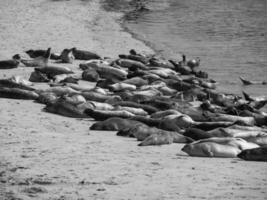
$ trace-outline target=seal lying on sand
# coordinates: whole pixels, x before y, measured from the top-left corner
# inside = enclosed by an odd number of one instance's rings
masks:
[[[185,145],[181,150],[185,152],[191,156],[208,157],[226,157],[224,158],[231,157],[235,157],[244,149],[254,148],[258,145],[251,143],[247,143],[243,140],[239,138],[209,138],[211,139],[206,139],[197,141],[190,144]]]
[[[142,123],[134,120],[125,119],[117,117],[113,117],[103,121],[94,123],[90,128],[92,130],[101,130],[118,131],[128,129],[137,125],[139,126],[143,125]]]
[[[78,50],[78,49],[74,47],[73,49],[72,47],[73,56],[74,54],[75,59],[84,60],[100,59],[102,58],[97,54],[89,51],[82,50]]]
[[[105,111],[89,109],[87,109],[83,112],[92,118],[98,121],[105,120],[112,117],[129,118],[135,116],[135,115],[129,112],[124,110],[110,111]]]
[[[242,159],[250,161],[267,161],[267,147],[265,146],[266,147],[261,147],[257,148],[244,150],[239,154],[237,156]]]
[[[13,59],[7,60],[1,60],[0,63],[0,69],[8,69],[17,68],[20,62],[20,60],[19,62],[20,58],[18,54],[15,55],[11,58]]]
[[[35,72],[36,71],[46,74],[48,78],[52,79],[54,76],[62,74],[69,74],[73,73],[73,71],[66,67],[50,66],[44,66],[46,67],[41,67],[35,68]]]
[[[161,130],[159,130],[159,132],[155,134],[153,134],[149,136],[143,141],[139,144],[137,145],[140,146],[157,145],[161,145],[175,143],[189,143],[194,141],[190,138],[188,138],[176,132],[167,131]]]
[[[144,70],[148,70],[149,68],[141,62],[128,59],[118,59],[116,63],[120,66],[124,68],[128,68],[133,71],[137,70],[138,69]]]
[[[37,99],[39,95],[36,92],[22,89],[16,88],[9,88],[3,87],[5,88],[0,88],[0,97],[3,98],[20,99],[36,100]]]
[[[32,58],[40,57],[41,56],[45,56],[45,55],[47,51],[48,50],[35,50],[31,49],[24,52],[26,53]],[[57,60],[61,59],[60,58],[60,55],[59,55],[52,53],[51,54],[50,59]]]
[[[194,128],[187,128],[183,134],[183,135],[191,138],[195,140],[197,140],[209,138],[211,137],[211,134],[207,133],[207,132],[200,129]]]
[[[61,115],[69,117],[78,118],[89,118],[88,115],[84,114],[82,109],[80,109],[74,105],[71,104],[61,100],[62,101],[56,101],[55,103],[49,104],[44,108],[45,111]]]
[[[75,59],[73,53],[72,49],[65,49],[61,52],[60,57],[61,61],[64,63],[73,63],[74,59]]]
[[[13,88],[18,88],[31,91],[34,91],[35,89],[27,85],[23,84],[20,82],[16,82],[14,79],[10,78],[8,79],[0,79],[0,87]]]
[[[20,62],[24,64],[27,67],[43,67],[47,65],[49,61],[51,54],[51,48],[48,48],[45,54],[41,56],[37,57],[33,58],[35,59],[28,60],[24,59],[20,59]]]

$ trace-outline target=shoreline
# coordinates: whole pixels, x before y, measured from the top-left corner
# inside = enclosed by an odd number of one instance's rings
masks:
[[[0,199],[10,199],[27,200],[38,199],[42,200],[77,199],[112,199],[116,200],[135,199],[205,199],[261,199],[266,193],[265,164],[257,162],[246,162],[238,159],[202,158],[185,156],[181,149],[183,145],[179,144],[173,144],[160,146],[138,147],[135,138],[116,137],[116,132],[88,130],[94,121],[90,119],[82,119],[70,118],[42,111],[45,105],[36,103],[30,100],[17,100],[0,98]],[[1,0],[0,5],[0,26],[2,30],[0,34],[1,41],[0,59],[8,59],[15,54],[31,48],[46,48],[51,46],[53,51],[58,51],[75,46],[85,50],[94,51],[102,56],[116,57],[122,53],[127,53],[131,49],[153,53],[153,50],[124,30],[116,20],[120,20],[122,14],[114,12],[108,13],[100,8],[100,0],[74,1],[61,1],[39,0],[30,1],[12,0]],[[8,78],[14,75],[21,75],[27,79],[34,68],[20,67],[9,70],[1,70],[0,78]],[[74,64],[61,64],[79,72],[79,62],[75,60]],[[35,84],[36,88],[44,86],[44,84]]]
[[[140,41],[153,50],[155,54],[163,57],[165,56],[166,57],[166,53],[161,53],[167,50],[165,50],[156,48],[156,45],[151,42],[147,40],[146,40],[136,33],[130,29],[127,25],[127,18],[132,15],[136,15],[140,14],[140,11],[133,9],[138,6],[138,2],[135,1],[137,0],[124,0],[125,5],[119,6],[115,4],[110,3],[110,5],[106,5],[108,0],[104,0],[103,7],[107,12],[110,12],[110,11],[107,10],[109,9],[113,10],[111,12],[114,12],[121,13],[121,17],[118,18],[117,21],[120,25],[122,27],[123,31],[129,33],[132,37],[132,38],[137,40]],[[178,56],[180,60],[181,58],[182,60],[182,55],[175,53],[174,53],[168,57],[167,58],[173,58],[177,59]],[[146,2],[144,2],[144,6],[146,6]],[[128,2],[130,3],[125,3]],[[113,9],[112,7],[113,5]]]

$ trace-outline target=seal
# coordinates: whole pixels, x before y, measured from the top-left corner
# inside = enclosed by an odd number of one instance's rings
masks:
[[[39,95],[38,99],[35,101],[42,104],[46,104],[46,105],[55,103],[57,101],[58,97],[55,93],[51,92],[40,92]]]
[[[121,82],[124,83],[131,84],[137,86],[135,87],[140,87],[144,85],[147,85],[148,83],[148,81],[140,77],[134,77],[127,79]]]
[[[167,109],[169,110],[160,111],[156,112],[152,114],[151,113],[151,118],[163,118],[169,115],[181,115],[183,114],[178,111],[174,109]]]
[[[214,113],[216,114],[208,113],[206,114],[215,122],[225,121],[226,122],[235,122],[239,121],[237,122],[244,124],[242,125],[253,126],[256,124],[255,118],[254,120],[254,117],[245,117],[233,115],[226,114]]]
[[[136,55],[131,54],[129,55],[121,54],[120,53],[119,58],[124,59],[128,59],[140,62],[146,65],[146,63],[147,65],[149,61],[147,57],[146,59],[146,57],[141,55],[138,55],[134,54]]]
[[[73,62],[75,58],[73,54],[73,50],[71,49],[65,49],[61,52],[60,56],[60,60],[61,58],[62,63],[73,63]]]
[[[132,91],[136,90],[136,86],[131,84],[120,82],[118,83],[114,83],[116,84],[109,85],[110,90],[114,92],[121,91],[125,90]]]
[[[97,59],[101,59],[101,58],[98,54],[88,51],[83,50],[79,50],[75,47],[74,47],[71,49],[75,58],[75,59],[82,60],[88,60]]]
[[[83,112],[86,114],[90,117],[96,120],[96,121],[100,121],[105,120],[112,117],[129,118],[130,118],[136,115],[124,110],[114,111],[115,110],[110,111],[98,110],[91,109],[87,109]]]
[[[116,105],[115,110],[125,110],[134,114],[137,115],[143,116],[147,116],[149,114],[141,108],[136,108],[124,106],[117,106]]]
[[[63,83],[66,78],[71,77],[71,75],[67,74],[59,74],[61,75],[57,75],[53,77],[53,78],[54,83],[52,84]],[[78,79],[75,83],[77,84]]]
[[[138,141],[142,141],[146,139],[148,137],[153,134],[156,134],[160,132],[158,128],[154,127],[152,127],[145,125],[141,125],[143,126],[135,126],[127,130],[128,134],[127,132],[128,135],[133,135]]]
[[[103,63],[99,63],[92,61],[93,62],[81,63],[79,66],[80,68],[84,70],[90,68],[92,68],[96,70],[101,78],[111,79],[124,80],[127,78],[127,74],[128,74],[125,70],[116,68]]]
[[[204,139],[197,141],[200,142],[214,142],[220,144],[225,144],[233,146],[239,148],[241,150],[250,149],[259,147],[260,146],[254,143],[248,142],[245,140],[241,138],[223,137],[225,138],[217,137],[211,137],[213,138]]]
[[[251,149],[245,150],[241,152],[241,153],[237,155],[238,157],[244,160],[251,161],[265,161],[266,163],[267,159],[267,147],[265,146],[266,147],[262,147]]]
[[[173,60],[169,60],[170,63],[173,64],[174,67],[176,72],[180,73],[182,75],[190,75],[192,73],[192,69],[186,65],[186,62],[185,55],[183,55],[183,61],[177,63],[177,62]]]
[[[227,128],[217,128],[207,132],[208,133],[212,136],[215,137],[228,137],[245,138],[243,139],[251,137],[266,136],[266,132],[261,131],[247,130]]]
[[[49,82],[50,80],[47,76],[46,74],[36,71],[32,72],[30,76],[29,81],[34,82]]]
[[[114,106],[110,105],[112,104],[100,102],[94,101],[87,101],[87,102],[92,104],[94,108],[94,109],[99,110],[114,110]]]
[[[127,59],[119,59],[116,61],[116,65],[117,64],[122,67],[125,68],[127,68],[131,70],[132,71],[134,71],[138,69],[144,70],[148,70],[149,68],[141,62],[133,60]]]
[[[19,99],[32,100],[36,100],[39,96],[36,92],[22,89],[18,88],[11,88],[4,87],[0,88],[0,97],[3,98]]]
[[[48,48],[44,55],[36,57],[35,58],[30,60],[24,59],[20,59],[20,62],[24,64],[27,67],[42,67],[47,66],[48,63],[51,55],[51,48]]]
[[[153,57],[149,59],[149,64],[154,67],[165,68],[173,69],[174,71],[174,67],[169,61],[162,58],[157,57],[153,56]]]
[[[103,121],[94,123],[90,128],[90,130],[102,130],[117,131],[126,130],[131,129],[131,128],[136,126],[136,125],[140,126],[144,125],[142,123],[134,120],[120,118],[118,117],[112,117],[108,119]],[[119,134],[116,135],[122,136],[126,136],[126,135]],[[128,136],[130,136],[131,135],[127,135]]]
[[[76,94],[72,95],[64,95],[59,98],[59,101],[64,101],[71,104],[75,106],[81,104],[85,103],[86,102],[85,98],[82,95]]]
[[[161,132],[157,134],[153,134],[148,137],[142,142],[137,145],[139,146],[143,146],[156,145],[160,145],[169,144],[173,143],[173,138],[171,134],[166,134],[165,132]]]
[[[50,66],[46,66],[44,67],[39,67],[35,68],[35,71],[40,72],[44,74],[46,74],[47,77],[51,79],[55,76],[57,75],[64,74],[70,74],[75,73],[72,70],[67,67]]]
[[[252,97],[248,94],[246,92],[242,91],[244,97],[246,101],[248,101],[251,106],[257,109],[259,109],[265,106],[267,102],[267,101],[266,97]]]
[[[147,72],[157,75],[162,78],[167,78],[173,75],[177,75],[179,74],[171,69],[167,68],[162,68],[156,67],[154,68],[149,68],[151,69]]]
[[[217,157],[232,158],[237,156],[241,151],[242,150],[237,147],[232,145],[226,144],[221,144],[214,142],[209,142],[207,141],[203,142],[200,140],[190,144],[186,144],[181,150],[191,156],[204,157]]]
[[[17,54],[13,56],[12,59],[8,60],[1,60],[0,63],[0,69],[10,69],[17,68],[19,66],[20,62],[20,56]]]
[[[55,87],[51,87],[43,91],[44,92],[52,92],[58,96],[67,95],[71,95],[80,94],[80,91],[75,90],[69,87],[65,87],[57,86]]]
[[[12,88],[16,88],[32,91],[36,90],[35,89],[27,85],[23,84],[20,82],[14,81],[14,79],[10,78],[8,79],[0,79],[0,87]]]

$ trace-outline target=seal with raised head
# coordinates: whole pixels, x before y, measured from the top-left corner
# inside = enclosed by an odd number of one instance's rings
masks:
[[[27,67],[43,67],[47,65],[49,61],[51,54],[51,48],[48,48],[44,55],[37,57],[34,58],[30,60],[24,59],[21,58],[20,61],[22,63]]]
[[[35,100],[37,99],[39,95],[36,92],[23,89],[17,88],[12,88],[2,87],[4,88],[0,88],[0,98],[4,98],[19,99]]]
[[[31,49],[24,52],[26,53],[32,58],[40,57],[41,56],[45,56],[45,55],[47,51],[48,50],[39,50],[41,49],[35,50]],[[50,59],[57,60],[61,59],[60,58],[60,55],[53,53],[51,53]]]
[[[61,53],[60,57],[62,62],[65,63],[73,63],[73,62],[75,58],[73,54],[73,50],[71,49],[64,49]]]

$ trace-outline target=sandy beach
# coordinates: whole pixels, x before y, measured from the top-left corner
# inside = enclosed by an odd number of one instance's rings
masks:
[[[44,105],[36,103],[30,100],[16,100],[0,98],[0,200],[31,199],[71,200],[104,199],[125,200],[145,199],[149,200],[176,199],[227,199],[258,200],[267,199],[267,164],[263,162],[246,162],[237,158],[233,159],[203,158],[190,157],[181,151],[182,145],[175,144],[159,146],[138,147],[135,138],[117,137],[115,132],[101,131],[90,131],[89,128],[94,121],[87,119],[75,119],[44,112]],[[54,52],[59,52],[63,49],[75,47],[96,52],[102,56],[116,57],[121,53],[126,53],[131,49],[150,53],[154,51],[124,31],[118,23],[122,14],[103,11],[99,0],[80,0],[61,1],[39,0],[0,0],[0,59],[8,59],[17,53],[22,54],[27,49],[44,49],[51,47]],[[33,68],[20,67],[12,70],[1,70],[0,78],[7,78],[13,75],[20,75],[28,79]],[[79,62],[75,60],[75,64],[65,64],[75,71],[79,72]],[[36,89],[44,84],[35,84]]]

